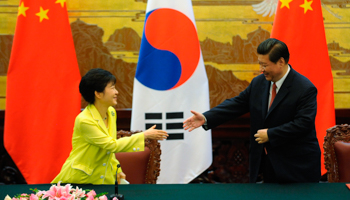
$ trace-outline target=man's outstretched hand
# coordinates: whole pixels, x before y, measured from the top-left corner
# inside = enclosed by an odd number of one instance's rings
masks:
[[[205,123],[205,117],[201,113],[191,110],[191,113],[194,115],[190,117],[183,122],[183,126],[185,130],[189,130],[189,132],[190,132],[195,129],[201,126]]]

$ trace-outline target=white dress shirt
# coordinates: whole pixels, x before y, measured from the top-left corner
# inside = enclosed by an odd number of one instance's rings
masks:
[[[276,82],[275,81],[276,85],[276,96],[278,92],[287,76],[290,70],[290,66],[288,64],[288,69],[286,73],[281,79]],[[268,108],[269,110],[270,101],[271,103],[272,90],[273,84],[274,82],[271,81],[270,87],[269,98],[268,104]]]

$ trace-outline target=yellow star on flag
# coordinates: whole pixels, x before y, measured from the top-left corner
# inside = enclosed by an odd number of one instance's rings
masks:
[[[289,3],[293,1],[294,0],[280,0],[281,4],[281,8],[280,6],[281,10],[283,7],[288,7],[286,8],[290,9],[289,4]]]
[[[48,20],[49,19],[47,15],[47,14],[49,10],[49,9],[44,10],[42,9],[44,8],[40,7],[40,12],[35,14],[40,17],[40,21],[41,23],[43,19],[47,19]]]
[[[20,6],[18,8],[18,16],[21,15],[22,15],[26,17],[26,10],[30,9],[28,8],[30,7],[26,7],[25,8],[24,3],[23,1]]]
[[[300,7],[304,8],[304,14],[309,10],[313,11],[311,10],[313,10],[311,6],[311,5],[313,1],[309,1],[309,2],[306,0],[304,0],[304,4],[300,5]]]
[[[56,0],[55,4],[56,3],[60,3],[62,8],[63,6],[64,8],[64,2],[65,4],[66,0]]]

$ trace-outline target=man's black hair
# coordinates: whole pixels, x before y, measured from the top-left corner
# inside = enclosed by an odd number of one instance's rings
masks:
[[[269,60],[274,63],[276,64],[278,60],[282,57],[283,57],[286,63],[288,63],[290,54],[287,46],[285,43],[279,40],[273,38],[269,38],[261,43],[258,47],[257,49],[257,53],[263,55],[269,55]]]

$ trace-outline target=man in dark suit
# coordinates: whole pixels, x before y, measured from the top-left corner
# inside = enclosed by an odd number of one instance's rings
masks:
[[[202,114],[195,111],[191,111],[194,115],[184,121],[184,129],[190,131],[201,126],[207,130],[215,127],[227,121],[238,117],[250,111],[250,116],[251,128],[250,137],[249,160],[250,182],[254,183],[258,181],[258,173],[262,173],[264,182],[273,183],[312,182],[318,182],[321,175],[320,158],[321,154],[315,130],[315,119],[317,107],[316,97],[317,95],[317,89],[307,78],[297,72],[288,64],[289,58],[289,52],[285,43],[276,39],[271,38],[266,40],[259,45],[257,50],[259,63],[262,74],[254,78],[246,89],[237,96],[226,100],[222,103],[208,111]]]

